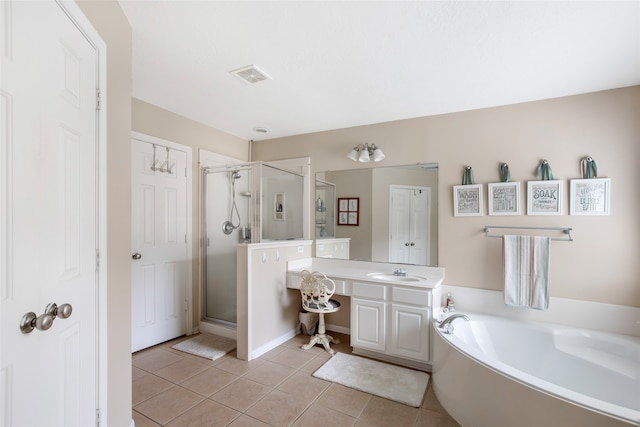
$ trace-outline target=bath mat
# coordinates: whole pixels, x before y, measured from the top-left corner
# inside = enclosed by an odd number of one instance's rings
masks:
[[[419,407],[422,401],[430,378],[427,373],[342,353],[337,353],[315,372],[312,376],[336,383],[381,397],[415,407]]]
[[[172,346],[172,348],[208,359],[215,360],[223,356],[236,348],[236,341],[232,339],[216,335],[204,333],[195,337],[181,342]]]

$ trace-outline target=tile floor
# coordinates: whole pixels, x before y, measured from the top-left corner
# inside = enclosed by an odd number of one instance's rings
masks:
[[[312,377],[312,373],[330,357],[320,345],[304,352],[299,346],[309,341],[308,336],[299,335],[255,360],[248,362],[237,359],[234,352],[214,361],[171,349],[172,345],[186,338],[180,338],[133,354],[133,417],[136,427],[220,426],[241,427],[264,426],[359,426],[382,426],[386,427],[419,426],[440,427],[459,426],[439,404],[429,384],[422,407],[415,408]],[[349,336],[331,333],[343,343],[332,346],[337,352],[350,353]]]

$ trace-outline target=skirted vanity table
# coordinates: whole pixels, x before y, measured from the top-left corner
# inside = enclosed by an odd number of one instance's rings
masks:
[[[318,271],[335,281],[336,287],[335,295],[350,296],[350,343],[353,348],[353,353],[371,357],[422,370],[431,370],[431,345],[430,326],[432,319],[433,301],[441,301],[439,288],[444,279],[444,268],[413,265],[395,264],[325,258],[307,258],[289,262],[286,283],[287,288],[299,289],[303,271]]]

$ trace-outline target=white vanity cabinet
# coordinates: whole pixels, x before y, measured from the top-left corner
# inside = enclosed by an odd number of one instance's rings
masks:
[[[352,287],[351,306],[351,333],[350,337],[352,346],[382,352],[386,351],[386,345],[387,305],[385,301],[387,290],[387,286],[378,284],[373,284],[361,283],[355,282]]]
[[[430,363],[429,340],[429,325],[431,314],[432,293],[430,289],[423,289],[380,284],[354,282],[352,287],[351,302],[351,345],[354,349],[354,353],[383,358],[401,363],[408,359],[412,361],[410,365],[419,367]]]

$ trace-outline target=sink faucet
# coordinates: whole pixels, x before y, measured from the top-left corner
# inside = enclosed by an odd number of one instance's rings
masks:
[[[407,276],[407,271],[404,269],[398,268],[393,271],[393,275],[396,276]]]
[[[470,321],[469,317],[463,314],[454,314],[446,318],[446,319],[439,323],[438,327],[444,331],[442,332],[449,334],[453,332],[453,326],[452,322],[456,319],[458,318],[462,318],[467,321]]]

